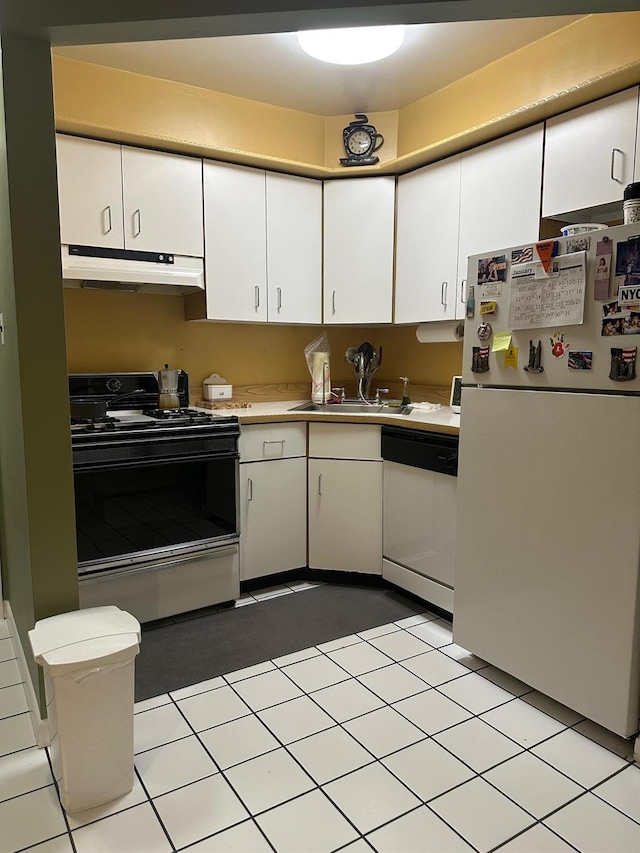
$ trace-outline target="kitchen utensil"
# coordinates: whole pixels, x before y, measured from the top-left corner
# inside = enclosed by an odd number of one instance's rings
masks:
[[[168,369],[168,364],[165,364],[164,369],[159,370],[157,374],[159,390],[159,409],[173,409],[180,408],[180,402],[178,394],[178,384],[179,370]]]
[[[348,362],[353,364],[356,356],[359,351],[353,347],[350,347],[346,350],[345,357]]]
[[[108,409],[112,403],[139,393],[144,393],[144,389],[140,388],[123,394],[114,395],[110,400],[98,399],[90,397],[77,397],[70,401],[70,413],[72,418],[79,419],[97,419],[106,417]]]

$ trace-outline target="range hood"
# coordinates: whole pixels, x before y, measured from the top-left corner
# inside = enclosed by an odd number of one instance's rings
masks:
[[[146,252],[74,245],[62,245],[62,269],[64,286],[148,293],[160,293],[171,295],[192,293],[204,289],[204,266],[203,259],[164,253]]]

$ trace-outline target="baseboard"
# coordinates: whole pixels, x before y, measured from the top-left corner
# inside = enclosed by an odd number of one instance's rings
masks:
[[[16,655],[18,665],[25,692],[31,720],[38,748],[47,747],[50,742],[47,719],[41,717],[39,704],[24,651],[22,647],[19,635],[9,601],[4,601],[4,616],[9,626],[10,634]]]

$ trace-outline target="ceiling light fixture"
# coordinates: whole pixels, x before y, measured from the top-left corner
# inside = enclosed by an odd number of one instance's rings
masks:
[[[404,40],[404,25],[304,31],[298,32],[298,41],[303,50],[316,59],[335,64],[353,65],[369,63],[385,58],[399,49]]]

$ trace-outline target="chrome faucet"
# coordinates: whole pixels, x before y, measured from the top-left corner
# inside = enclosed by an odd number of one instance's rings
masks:
[[[390,389],[386,388],[377,388],[376,391],[375,398],[374,400],[375,404],[381,404],[382,402],[380,395],[384,393],[384,394],[388,394]]]

